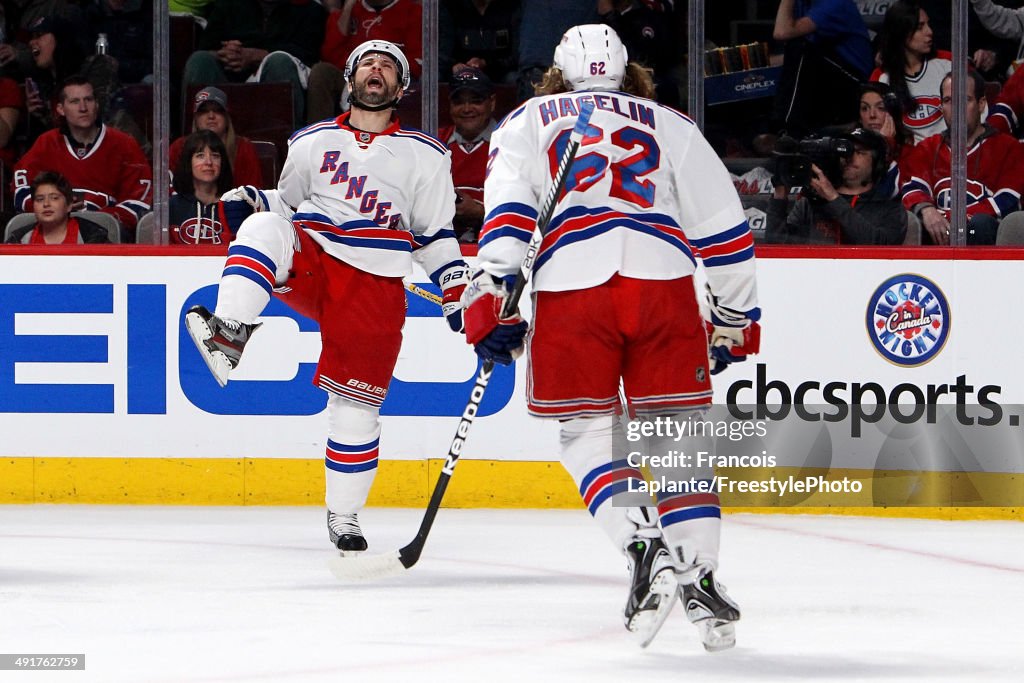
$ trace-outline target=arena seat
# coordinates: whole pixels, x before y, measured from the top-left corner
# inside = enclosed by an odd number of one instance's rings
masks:
[[[142,217],[138,222],[136,229],[136,244],[159,244],[159,241],[154,241],[155,213],[149,212]]]
[[[274,143],[266,140],[251,140],[260,161],[261,171],[265,186],[270,188],[276,187],[280,172],[280,166],[278,162],[278,150]]]

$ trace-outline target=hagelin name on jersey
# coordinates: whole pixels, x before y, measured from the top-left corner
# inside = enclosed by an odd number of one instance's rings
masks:
[[[955,406],[955,418],[962,425],[993,426],[999,424],[1003,416],[1002,406],[995,401],[1002,389],[1000,385],[984,385],[976,387],[968,382],[966,375],[959,375],[952,383],[923,385],[900,383],[888,389],[875,382],[857,382],[809,380],[792,387],[784,381],[769,379],[766,365],[760,362],[756,367],[756,380],[739,380],[732,383],[727,392],[727,403],[730,414],[737,419],[778,421],[787,418],[792,412],[799,420],[834,422],[850,421],[852,437],[860,437],[862,423],[876,423],[887,415],[897,422],[911,424],[924,421],[935,424],[939,405]]]

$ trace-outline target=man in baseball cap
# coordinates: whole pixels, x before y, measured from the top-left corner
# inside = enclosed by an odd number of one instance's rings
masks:
[[[493,117],[496,104],[496,98],[492,82],[485,73],[475,67],[463,67],[455,72],[449,82],[450,115],[454,125],[442,129],[439,133],[440,139],[446,143],[452,154],[452,173],[457,196],[456,213],[453,224],[460,241],[475,241],[483,220],[483,187],[490,137],[497,125]]]

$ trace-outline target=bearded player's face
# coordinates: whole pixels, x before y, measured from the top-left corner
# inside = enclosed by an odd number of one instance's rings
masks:
[[[357,100],[368,105],[375,106],[394,100],[398,95],[401,89],[399,83],[398,66],[388,55],[381,53],[368,53],[357,63],[352,85],[354,95]]]

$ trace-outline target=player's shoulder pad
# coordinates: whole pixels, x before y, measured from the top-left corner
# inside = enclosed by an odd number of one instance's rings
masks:
[[[421,130],[410,127],[400,126],[397,130],[389,134],[389,137],[400,139],[408,139],[425,145],[443,155],[450,153],[448,147],[439,139]]]
[[[289,146],[300,139],[325,130],[335,130],[339,129],[336,118],[329,118],[309,125],[294,132],[287,141]]]
[[[658,102],[650,101],[656,109],[662,110],[669,114],[674,119],[679,120],[690,126],[696,126],[695,121],[685,114],[671,107]]]

